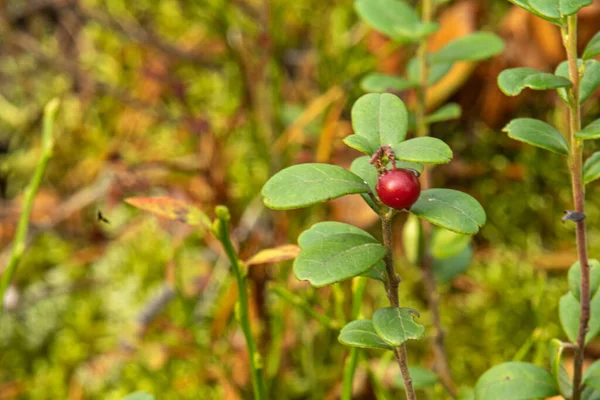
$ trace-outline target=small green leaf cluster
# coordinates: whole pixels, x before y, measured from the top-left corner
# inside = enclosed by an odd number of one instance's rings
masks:
[[[514,68],[505,70],[498,75],[498,86],[506,95],[513,96],[520,94],[523,89],[543,90],[556,89],[563,102],[568,105],[570,101],[566,89],[572,87],[572,83],[568,78],[568,65],[566,60],[557,67],[554,74],[540,71],[530,68]],[[511,121],[503,130],[510,138],[568,157],[570,150],[570,145],[555,127],[543,121],[530,118],[518,118]],[[593,37],[587,46],[579,63],[579,70],[582,75],[579,92],[579,103],[583,105],[600,85],[600,62],[591,58],[600,55],[600,32]],[[583,179],[586,184],[600,178],[600,152],[596,152],[587,159],[584,166]],[[590,123],[575,134],[575,138],[582,140],[600,139],[600,118]],[[532,7],[537,4],[557,3],[557,7],[564,2],[558,0],[553,2],[545,1],[513,2],[528,9],[522,5],[526,3]],[[575,11],[589,3],[583,1],[565,2],[579,6],[566,9]],[[550,10],[550,7],[541,7],[533,13],[549,20],[550,16],[542,13],[542,10]],[[564,23],[562,18],[559,25]]]
[[[355,7],[358,14],[364,22],[377,31],[400,43],[413,43],[425,40],[440,27],[435,23],[424,24],[413,9],[402,0],[355,0]],[[453,199],[459,206],[451,212],[436,216],[437,220],[445,218],[455,219],[465,218],[464,229],[455,234],[444,229],[436,229],[434,236],[456,241],[452,251],[438,251],[440,244],[428,244],[427,247],[433,258],[434,273],[438,282],[447,282],[464,271],[471,262],[473,254],[472,246],[469,239],[464,234],[470,235],[478,231],[479,225],[485,221],[485,215],[469,221],[461,211],[461,206],[470,207],[451,193],[437,188],[436,192],[428,191],[427,195],[443,196],[445,200]],[[432,85],[443,79],[456,62],[475,62],[487,59],[502,52],[504,47],[502,39],[490,32],[475,32],[451,41],[437,51],[426,55],[429,72],[426,85]],[[407,64],[405,76],[399,76],[376,73],[368,73],[361,81],[362,90],[373,93],[400,92],[419,88],[421,84],[421,75],[419,55],[415,55]],[[416,158],[411,158],[411,152],[415,153],[422,160],[429,156],[426,162],[433,164],[452,158],[452,153],[436,139],[427,137],[420,137],[393,148],[396,153],[402,155],[402,160],[416,162]],[[404,237],[405,249],[411,262],[416,263],[423,243],[417,218],[411,219],[405,224]],[[457,103],[448,103],[423,116],[423,122],[428,125],[460,118],[462,111]],[[410,212],[435,224],[429,209],[439,199],[435,198],[428,202],[420,202],[411,208]],[[369,182],[376,182],[376,175],[369,176],[365,173],[368,157],[356,160],[351,169]],[[345,138],[346,144],[367,154],[371,148],[357,134]],[[408,112],[408,129],[414,129],[416,124],[414,114]],[[401,15],[390,10],[410,9]],[[400,165],[421,171],[420,166]],[[366,97],[364,101],[374,102],[375,97]],[[364,199],[373,207],[375,206],[365,194]],[[397,27],[420,27],[415,29],[405,29]],[[372,109],[377,104],[371,104]]]
[[[360,194],[368,205],[382,217],[396,213],[378,200],[375,188],[379,174],[369,159],[383,146],[390,146],[394,151],[398,167],[411,168],[422,172],[424,164],[448,163],[452,158],[452,151],[442,140],[426,137],[406,140],[408,125],[408,115],[404,104],[395,94],[366,94],[357,100],[351,111],[354,134],[346,138],[343,142],[365,154],[354,160],[349,170],[334,165],[310,163],[291,166],[274,175],[263,187],[262,192],[265,204],[271,208],[281,210],[300,208],[350,194]],[[367,232],[354,226],[338,222],[321,222],[314,225],[299,236],[298,243],[301,250],[293,265],[295,275],[300,279],[309,281],[314,287],[321,287],[359,276],[363,276],[386,282],[389,278],[386,274],[385,258],[387,250],[377,239]],[[423,191],[420,197],[408,212],[463,237],[477,233],[486,220],[485,212],[479,203],[469,195],[455,190],[437,188]],[[423,334],[424,328],[413,320],[415,312],[407,308],[381,308],[374,313],[372,320],[356,320],[344,327],[340,334],[340,342],[350,346],[390,350],[410,339],[419,339]],[[440,238],[441,243],[449,239]]]

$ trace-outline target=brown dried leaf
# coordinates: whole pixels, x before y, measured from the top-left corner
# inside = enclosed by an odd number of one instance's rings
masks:
[[[210,220],[206,214],[194,206],[181,201],[166,197],[135,197],[126,199],[125,202],[133,206],[142,210],[147,211],[158,216],[172,220],[177,220],[194,226],[201,225],[210,229],[211,225]]]
[[[287,244],[273,248],[263,250],[259,252],[253,256],[244,263],[247,265],[256,265],[261,264],[274,263],[289,260],[296,258],[300,251],[299,246],[291,244]]]

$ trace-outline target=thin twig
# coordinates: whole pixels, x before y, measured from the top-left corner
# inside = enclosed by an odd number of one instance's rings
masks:
[[[580,74],[577,55],[577,14],[568,17],[568,25],[567,30],[562,30],[563,40],[568,57],[569,75],[572,85],[569,91],[568,105],[569,111],[569,137],[570,141],[569,168],[571,175],[573,197],[575,212],[584,214],[585,193],[582,178],[582,165],[583,141],[576,138],[575,134],[581,129],[580,98],[579,94],[580,86]],[[582,391],[581,386],[586,334],[589,328],[590,310],[590,277],[587,247],[585,218],[576,222],[576,241],[581,273],[580,302],[580,318],[577,339],[577,347],[574,358],[573,391],[573,400],[580,400]]]
[[[54,119],[59,107],[59,99],[53,99],[46,105],[44,114],[42,138],[42,153],[32,178],[28,186],[25,190],[23,208],[13,243],[13,247],[10,259],[0,281],[0,314],[3,309],[5,292],[10,284],[25,251],[27,234],[29,224],[29,220],[33,206],[34,199],[42,180],[48,163],[51,158],[54,144],[53,129]]]

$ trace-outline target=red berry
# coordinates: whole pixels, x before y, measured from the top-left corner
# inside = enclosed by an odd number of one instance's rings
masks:
[[[421,191],[419,179],[416,172],[408,169],[392,169],[381,175],[376,186],[377,193],[381,201],[386,205],[395,209],[409,209],[418,199]]]

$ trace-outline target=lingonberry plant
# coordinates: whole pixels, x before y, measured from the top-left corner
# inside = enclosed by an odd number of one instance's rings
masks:
[[[355,0],[355,7],[360,17],[370,26],[399,44],[417,44],[416,54],[408,63],[404,76],[369,73],[361,80],[361,87],[368,92],[400,92],[411,90],[415,92],[414,112],[410,115],[411,127],[419,137],[429,137],[431,124],[459,118],[461,114],[461,107],[453,102],[432,110],[426,95],[429,88],[443,79],[457,62],[477,62],[498,54],[503,50],[503,41],[490,32],[475,32],[451,41],[437,51],[431,52],[428,45],[428,38],[440,27],[433,20],[436,14],[436,8],[444,2],[432,0],[419,0],[420,14],[402,0]],[[471,262],[473,254],[471,241],[462,234],[455,234],[442,228],[433,229],[428,221],[422,220],[420,224],[412,217],[405,226],[405,243],[407,255],[412,255],[411,260],[421,269],[434,331],[431,340],[434,356],[435,369],[445,387],[453,396],[457,393],[451,374],[445,347],[444,331],[441,320],[437,282],[447,282],[465,270]],[[425,168],[421,177],[422,189],[429,189],[432,185],[431,168]],[[380,199],[387,205],[386,196],[380,195]]]
[[[264,186],[262,192],[265,204],[272,209],[283,210],[301,208],[350,194],[359,194],[380,218],[382,230],[382,243],[367,232],[351,225],[338,222],[319,222],[301,234],[297,240],[301,250],[292,267],[297,278],[309,281],[314,287],[321,287],[362,276],[382,281],[390,306],[377,309],[370,319],[353,320],[341,329],[338,340],[343,344],[353,347],[392,351],[400,368],[407,398],[415,400],[416,396],[408,366],[406,341],[420,339],[426,329],[413,319],[420,314],[407,304],[400,305],[398,289],[401,280],[394,259],[394,249],[392,233],[392,220],[400,212],[407,212],[445,229],[465,235],[474,235],[485,222],[486,216],[482,207],[474,198],[462,192],[443,188],[431,188],[421,191],[414,171],[423,171],[423,164],[442,164],[452,160],[452,151],[443,141],[428,136],[406,140],[409,117],[405,105],[396,95],[386,94],[366,94],[357,100],[352,109],[352,125],[355,133],[345,139],[345,143],[365,154],[353,161],[349,171],[339,166],[316,163],[294,165],[275,174]]]
[[[540,120],[528,118],[518,118],[511,121],[503,130],[512,138],[566,157],[571,179],[573,210],[566,211],[562,221],[575,224],[578,260],[570,269],[568,275],[570,291],[559,300],[559,317],[563,328],[570,342],[553,339],[550,344],[550,372],[533,364],[522,362],[509,362],[495,366],[480,377],[475,390],[475,397],[479,400],[509,400],[543,398],[549,396],[560,395],[567,399],[580,400],[600,399],[600,361],[590,365],[584,375],[583,366],[585,345],[600,333],[600,262],[588,259],[584,204],[585,185],[600,177],[600,152],[593,153],[583,165],[584,141],[600,138],[600,119],[581,129],[581,106],[600,85],[600,62],[592,58],[600,55],[600,34],[596,34],[586,47],[580,59],[577,53],[577,13],[581,8],[591,4],[593,0],[511,0],[515,4],[536,15],[559,26],[568,59],[557,67],[554,74],[546,73],[530,68],[514,68],[503,71],[498,77],[498,86],[508,96],[516,96],[524,89],[545,90],[556,89],[568,111],[568,126],[564,136],[554,127]],[[569,376],[563,364],[562,356],[565,349],[573,350],[573,377]]]

